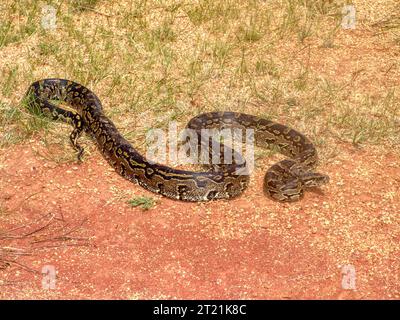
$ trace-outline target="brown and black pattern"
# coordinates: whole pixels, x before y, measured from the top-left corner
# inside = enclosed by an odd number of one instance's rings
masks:
[[[70,137],[71,143],[78,152],[77,156],[80,161],[84,150],[77,141],[83,132],[90,134],[95,140],[100,151],[110,164],[120,175],[150,191],[175,199],[186,201],[207,201],[217,199],[229,199],[240,195],[247,187],[249,179],[248,174],[243,174],[247,164],[243,161],[227,164],[209,165],[209,170],[201,172],[179,170],[149,161],[134,149],[130,143],[119,133],[112,121],[104,115],[100,101],[94,93],[80,84],[65,79],[45,79],[33,83],[29,88],[26,96],[29,108],[36,109],[54,120],[61,120],[70,123],[73,127]],[[200,134],[201,129],[218,129],[234,127],[244,129],[249,128],[254,129],[254,136],[256,144],[268,148],[276,148],[288,158],[275,164],[268,169],[264,179],[264,192],[277,201],[295,201],[301,198],[305,188],[319,186],[329,181],[329,176],[313,172],[317,164],[317,152],[310,140],[300,133],[291,128],[275,122],[242,113],[228,112],[212,112],[202,114],[190,120],[187,127]],[[75,111],[71,111],[58,107],[49,101],[57,100],[67,103]],[[236,154],[240,160],[240,155]]]

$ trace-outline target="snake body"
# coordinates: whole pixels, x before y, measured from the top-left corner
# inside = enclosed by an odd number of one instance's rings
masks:
[[[104,114],[100,100],[91,90],[75,82],[63,79],[45,79],[32,83],[26,94],[28,108],[34,108],[55,120],[63,120],[74,126],[70,136],[71,143],[78,153],[78,159],[82,157],[83,149],[77,141],[83,132],[90,134],[95,140],[100,151],[109,164],[123,177],[151,191],[167,197],[184,201],[206,201],[216,199],[230,199],[239,195],[248,187],[249,176],[238,169],[245,169],[245,164],[234,163],[210,166],[209,170],[199,172],[176,169],[150,161],[140,154],[119,132],[111,120]],[[305,188],[316,187],[328,182],[330,177],[313,171],[317,165],[317,152],[315,147],[308,138],[299,132],[287,126],[251,115],[225,111],[204,113],[190,120],[187,127],[198,133],[205,128],[219,128],[233,127],[254,129],[254,137],[257,145],[277,148],[279,152],[289,157],[269,167],[264,179],[264,192],[276,201],[295,201],[301,199]],[[73,111],[62,108],[53,104],[50,100],[57,100],[67,103]]]

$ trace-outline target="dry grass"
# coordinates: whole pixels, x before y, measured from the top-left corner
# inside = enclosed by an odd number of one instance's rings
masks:
[[[42,5],[35,1],[26,0],[16,2],[6,0],[1,6],[0,43],[0,121],[2,128],[0,135],[0,147],[5,148],[24,139],[36,131],[50,144],[65,144],[65,153],[72,153],[68,146],[68,126],[60,132],[58,123],[55,127],[44,120],[33,120],[20,102],[29,83],[36,79],[50,77],[65,77],[82,83],[92,88],[102,99],[107,114],[115,121],[122,133],[138,145],[142,145],[146,131],[156,126],[164,126],[168,121],[177,120],[183,123],[199,112],[214,110],[236,110],[276,119],[300,129],[316,141],[323,154],[332,155],[335,141],[344,141],[359,145],[373,144],[393,147],[399,144],[399,98],[396,89],[399,77],[399,64],[395,54],[399,44],[399,6],[393,1],[356,1],[357,25],[356,30],[343,30],[340,26],[344,1],[211,1],[120,1],[114,4],[103,1],[49,1],[50,5],[57,9],[57,29],[54,33],[41,27]],[[69,160],[70,156],[60,155],[61,159]]]

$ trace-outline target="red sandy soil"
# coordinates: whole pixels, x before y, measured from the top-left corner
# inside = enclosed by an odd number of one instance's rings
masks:
[[[319,192],[307,192],[303,200],[292,204],[284,204],[271,201],[262,194],[263,172],[272,159],[265,159],[265,168],[256,170],[249,188],[241,197],[228,201],[216,201],[204,204],[178,202],[157,196],[123,179],[111,169],[98,152],[79,165],[75,163],[57,164],[42,158],[34,151],[41,148],[34,140],[29,144],[17,145],[0,156],[0,249],[20,253],[9,258],[4,255],[0,268],[0,298],[5,299],[183,299],[400,299],[399,262],[399,204],[400,170],[397,156],[391,153],[382,154],[374,149],[359,149],[346,145],[340,146],[344,153],[322,164],[319,171],[330,175],[332,181]],[[356,271],[356,290],[342,289],[342,265],[352,264]],[[56,289],[42,289],[42,268],[50,264],[57,270]],[[126,204],[133,195],[157,198],[157,205],[148,211]]]

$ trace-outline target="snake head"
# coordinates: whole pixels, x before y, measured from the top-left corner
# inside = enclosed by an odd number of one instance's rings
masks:
[[[300,200],[303,197],[304,189],[309,188],[318,187],[329,182],[329,176],[314,172],[307,172],[297,176],[293,176],[285,181],[280,187],[278,192],[270,192],[270,195],[276,200],[284,202],[292,202]]]
[[[329,176],[325,175],[315,172],[305,172],[307,173],[302,173],[299,177],[301,181],[304,188],[307,188],[318,187],[329,182]]]

